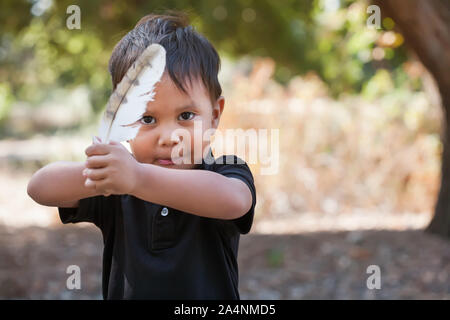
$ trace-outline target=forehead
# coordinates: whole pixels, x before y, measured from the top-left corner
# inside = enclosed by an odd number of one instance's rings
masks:
[[[170,77],[166,70],[161,78],[161,80],[156,84],[155,89],[154,101],[148,102],[147,107],[148,110],[156,106],[167,106],[180,107],[186,105],[193,104],[200,108],[211,107],[211,104],[207,90],[200,79],[194,78],[190,81],[188,80],[183,84],[187,92],[187,93],[184,92],[179,88],[175,84]]]

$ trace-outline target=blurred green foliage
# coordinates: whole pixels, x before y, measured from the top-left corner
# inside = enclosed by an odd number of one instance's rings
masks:
[[[270,248],[266,253],[266,262],[269,267],[274,268],[279,268],[283,266],[285,258],[284,249],[275,247],[276,248]]]
[[[0,121],[7,117],[11,104],[15,101],[26,101],[33,106],[43,102],[55,88],[72,88],[81,84],[87,85],[90,90],[90,99],[95,113],[103,108],[111,92],[111,85],[107,67],[108,59],[115,44],[146,14],[153,12],[162,12],[166,9],[181,10],[188,12],[195,27],[212,41],[221,54],[237,58],[243,55],[252,56],[271,56],[276,62],[275,78],[285,84],[292,76],[314,70],[329,85],[331,94],[362,92],[369,98],[408,81],[400,65],[407,59],[402,41],[398,36],[387,46],[376,48],[377,57],[374,53],[380,33],[393,28],[394,22],[389,19],[383,22],[383,30],[370,29],[366,26],[368,1],[342,0],[293,0],[287,1],[265,0],[237,0],[221,1],[199,0],[165,0],[93,1],[81,0],[76,3],[68,0],[57,1],[47,0],[2,0],[0,14]],[[81,10],[81,30],[69,30],[66,26],[67,6],[77,4]]]

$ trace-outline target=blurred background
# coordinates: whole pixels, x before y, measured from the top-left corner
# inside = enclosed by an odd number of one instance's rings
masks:
[[[445,1],[404,1],[296,0],[283,2],[267,0],[195,1],[102,1],[2,0],[0,15],[0,299],[101,299],[101,264],[103,243],[99,230],[90,224],[62,225],[56,208],[38,205],[26,194],[27,183],[34,172],[53,161],[85,161],[84,150],[91,142],[112,87],[107,65],[113,46],[145,15],[171,9],[187,11],[194,27],[208,38],[218,50],[222,60],[220,77],[226,102],[220,128],[279,129],[280,167],[277,175],[260,175],[261,164],[250,164],[258,191],[255,218],[251,233],[242,237],[239,254],[241,299],[450,299],[450,214],[448,206],[450,170],[446,164],[446,121],[450,87],[450,4]],[[82,290],[66,289],[66,267],[76,264],[81,268]],[[379,266],[381,273],[381,289],[368,289],[369,265]],[[68,29],[66,22],[73,12],[66,10],[73,3],[81,9],[80,29]],[[380,9],[379,29],[367,22],[374,12],[367,9],[375,3]]]

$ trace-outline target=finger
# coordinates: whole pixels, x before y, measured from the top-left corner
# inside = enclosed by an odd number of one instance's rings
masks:
[[[111,149],[115,149],[118,148],[126,150],[128,152],[127,148],[120,142],[113,140],[111,140],[108,145],[111,146]],[[112,152],[111,150],[110,152]]]
[[[110,179],[104,179],[96,181],[95,182],[96,186],[96,190],[106,196],[112,194],[111,189],[111,184],[109,180]]]
[[[90,188],[95,189],[99,191],[106,197],[111,195],[111,192],[108,190],[106,190],[102,191],[100,186],[97,185],[100,183],[90,180],[92,179],[87,178],[85,182],[85,186],[88,188]]]
[[[87,169],[87,168],[83,170],[83,175],[88,178],[94,181],[105,179],[107,176],[107,168],[91,169]]]
[[[109,143],[111,145],[118,145],[121,143],[119,142],[114,140],[110,140]]]
[[[86,179],[84,184],[86,188],[90,188],[95,189],[96,187],[96,186],[95,182],[91,180],[88,178]]]
[[[110,151],[110,147],[106,144],[100,143],[91,144],[91,145],[85,149],[85,153],[87,156],[98,155],[105,155],[109,153]]]
[[[98,156],[90,156],[86,159],[85,166],[88,168],[96,169],[97,168],[102,168],[107,166],[110,160],[110,158],[104,155],[100,156],[96,155]]]

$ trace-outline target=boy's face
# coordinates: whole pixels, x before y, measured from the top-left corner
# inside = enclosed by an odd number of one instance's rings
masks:
[[[201,162],[203,153],[209,146],[209,141],[202,139],[204,132],[209,129],[217,129],[224,106],[224,98],[220,96],[212,107],[208,93],[200,80],[192,80],[192,87],[187,80],[187,94],[178,89],[166,71],[155,87],[154,101],[150,101],[147,105],[147,111],[139,121],[141,125],[137,135],[134,139],[129,141],[132,153],[138,162],[152,164],[170,168],[185,169],[191,169]],[[174,148],[186,150],[188,154],[179,153],[179,157],[186,157],[190,159],[190,164],[171,164],[166,161],[160,161],[166,159],[171,159],[171,155]],[[172,133],[179,128],[190,135],[190,139],[186,139],[180,135],[176,135],[179,139],[171,139]],[[202,145],[201,154],[194,154],[194,144]],[[194,121],[202,129],[194,137]]]

